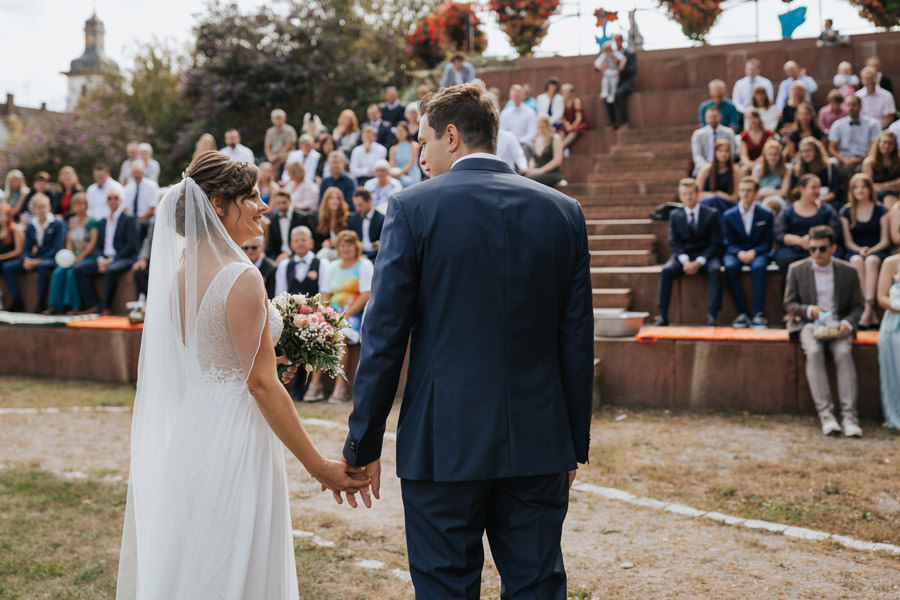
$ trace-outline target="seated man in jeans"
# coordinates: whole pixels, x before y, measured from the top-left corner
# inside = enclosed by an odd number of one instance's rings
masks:
[[[664,326],[669,324],[668,309],[674,280],[684,275],[691,276],[704,271],[708,275],[710,289],[708,314],[706,324],[710,326],[716,326],[716,316],[721,304],[721,261],[722,228],[718,211],[699,204],[699,192],[695,179],[685,178],[679,182],[678,195],[685,208],[671,211],[669,221],[669,240],[672,256],[661,271],[659,285],[659,316],[653,325]]]
[[[765,329],[769,325],[764,315],[766,272],[770,260],[774,237],[774,218],[771,212],[755,201],[758,191],[758,182],[752,177],[741,178],[738,188],[739,203],[725,212],[723,216],[724,237],[726,250],[723,259],[727,281],[739,313],[732,327],[741,328],[752,327],[756,329]],[[748,314],[747,300],[740,282],[740,274],[744,264],[751,268],[752,282],[752,301],[753,315],[752,322]]]
[[[109,216],[103,219],[98,226],[97,261],[83,262],[74,267],[75,278],[83,300],[88,307],[83,313],[93,313],[101,311],[103,315],[112,315],[111,306],[117,285],[119,276],[123,273],[130,270],[136,259],[138,250],[139,228],[136,218],[125,212],[120,188],[111,188],[107,193],[107,205],[109,209]],[[93,276],[98,273],[106,275],[105,290],[102,305],[95,292],[93,284]]]
[[[857,375],[852,356],[853,338],[864,308],[864,302],[857,273],[850,264],[832,257],[836,247],[834,231],[827,225],[812,227],[809,232],[809,250],[811,257],[791,264],[788,271],[784,303],[787,313],[792,317],[786,326],[792,338],[798,335],[806,357],[806,373],[810,389],[821,423],[823,434],[830,435],[842,432],[849,437],[859,437],[863,434],[857,420]],[[838,425],[833,412],[834,408],[825,363],[825,349],[829,349],[837,368],[837,381],[841,407],[842,425]],[[820,328],[814,322],[826,311],[838,322],[834,338],[826,340],[816,336]]]

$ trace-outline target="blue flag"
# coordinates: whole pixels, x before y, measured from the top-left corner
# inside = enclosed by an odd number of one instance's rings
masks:
[[[786,13],[779,15],[779,20],[781,24],[783,39],[789,39],[795,30],[806,21],[806,7],[799,7]]]

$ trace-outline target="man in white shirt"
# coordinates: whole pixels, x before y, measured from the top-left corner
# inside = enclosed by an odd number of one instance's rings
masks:
[[[375,163],[386,159],[387,155],[387,149],[376,141],[376,129],[370,125],[365,125],[362,129],[362,143],[351,151],[349,170],[350,175],[356,179],[359,185],[363,185],[367,181],[375,176]]]
[[[270,201],[272,207],[278,212],[270,217],[268,245],[265,253],[279,264],[291,256],[290,243],[290,233],[296,227],[310,223],[306,218],[293,210],[289,193],[283,189],[278,189]]]
[[[158,203],[159,187],[157,183],[144,175],[145,166],[142,161],[137,160],[132,163],[131,170],[132,179],[125,187],[123,191],[123,199],[125,211],[129,214],[137,218],[139,225],[139,243],[142,243],[144,238],[147,234],[150,220],[153,216]]]
[[[861,72],[862,88],[855,93],[861,102],[861,114],[874,119],[878,122],[881,128],[887,128],[894,119],[896,112],[896,107],[893,95],[877,85],[878,73],[873,67],[867,66]]]
[[[828,225],[812,227],[808,233],[810,258],[795,262],[789,267],[784,302],[786,311],[791,318],[786,327],[791,337],[798,336],[806,357],[806,374],[811,394],[820,418],[823,434],[830,435],[842,432],[849,437],[860,437],[862,433],[857,421],[857,375],[852,356],[853,339],[864,308],[864,302],[856,270],[849,263],[832,258],[836,248],[834,232]],[[829,349],[837,368],[838,393],[843,417],[841,426],[837,424],[825,362],[825,348]],[[816,322],[827,317],[829,312],[835,325],[834,337],[823,339],[816,333],[822,326]]]
[[[374,166],[374,177],[366,182],[363,187],[371,194],[373,203],[375,209],[383,214],[386,214],[388,203],[392,195],[400,192],[403,188],[402,183],[398,180],[390,176],[390,165],[388,161],[384,160],[379,160]]]
[[[250,164],[255,164],[255,159],[252,151],[247,147],[241,144],[241,139],[239,131],[235,128],[227,129],[224,135],[226,145],[219,151],[235,160],[246,162]]]
[[[779,83],[775,105],[782,112],[790,97],[790,90],[793,83],[798,80],[802,82],[806,88],[807,92],[806,102],[811,102],[812,95],[818,90],[818,86],[815,80],[810,76],[793,60],[788,60],[784,66],[784,71],[787,77]]]
[[[867,155],[872,144],[880,133],[881,128],[877,121],[861,114],[861,101],[858,97],[850,95],[845,101],[845,107],[849,115],[837,120],[832,126],[828,136],[830,154],[838,160],[846,175],[859,171],[862,161]]]
[[[121,194],[123,188],[118,182],[111,178],[109,168],[104,164],[98,163],[93,170],[94,183],[87,188],[86,193],[88,204],[88,215],[99,221],[109,216],[109,212],[107,204],[107,198],[109,191],[115,189]]]
[[[311,136],[305,134],[300,136],[298,141],[299,149],[292,151],[287,157],[285,161],[285,167],[292,163],[302,163],[305,170],[304,182],[315,183],[315,173],[321,156],[319,152],[314,149],[314,142]],[[282,183],[287,183],[290,179],[286,170],[285,170],[282,176]]]
[[[759,60],[755,58],[750,58],[745,65],[745,76],[737,81],[734,85],[731,101],[740,114],[743,116],[752,105],[752,98],[754,90],[760,86],[765,88],[771,103],[774,97],[774,90],[771,81],[767,78],[759,74]]]
[[[498,131],[497,150],[497,156],[512,168],[520,172],[524,171],[528,166],[528,162],[523,149],[515,135],[511,132],[506,130],[501,129]]]
[[[521,145],[530,146],[536,135],[536,112],[523,105],[523,90],[521,85],[515,84],[510,87],[509,96],[514,105],[505,107],[500,114],[500,129],[509,131],[515,135]]]
[[[128,141],[126,148],[127,159],[122,164],[120,168],[119,180],[124,186],[130,180],[131,166],[134,161],[139,159],[138,148],[140,144],[136,141]]]
[[[293,294],[303,294],[314,295],[319,292],[319,283],[321,275],[321,263],[312,251],[314,244],[311,230],[305,226],[297,226],[290,231],[290,248],[292,252],[289,260],[284,260],[278,264],[275,274],[275,296],[285,292]]]

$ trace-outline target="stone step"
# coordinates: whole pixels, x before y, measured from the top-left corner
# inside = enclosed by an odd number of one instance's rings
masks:
[[[637,205],[648,206],[656,206],[663,202],[670,201],[675,199],[675,192],[665,191],[646,194],[627,193],[629,194],[577,194],[572,196],[584,207],[603,206],[633,206]]]
[[[626,144],[618,143],[610,148],[610,154],[615,156],[620,154],[639,153],[646,153],[658,156],[665,156],[686,151],[690,151],[690,134],[683,139],[677,138],[667,141],[650,141],[638,143],[628,143]]]
[[[650,250],[591,250],[591,267],[614,267],[637,266],[646,266],[653,265],[655,261],[654,253]]]
[[[628,310],[630,306],[631,298],[631,290],[627,288],[597,288],[593,290],[593,308]]]
[[[685,138],[689,139],[692,133],[698,126],[693,124],[689,125],[677,125],[664,127],[630,128],[616,132],[617,144],[624,145],[650,143],[655,141],[664,142]]]
[[[592,251],[615,250],[644,250],[652,252],[656,244],[656,236],[652,234],[626,234],[624,235],[595,235],[589,236],[589,246]]]
[[[586,219],[593,220],[610,220],[633,219],[645,219],[650,215],[657,205],[653,204],[649,205],[641,204],[636,205],[608,206],[589,206],[583,208]]]
[[[605,219],[591,220],[587,222],[588,235],[616,235],[650,233],[658,234],[660,230],[668,234],[668,222],[664,221],[654,221],[648,218],[641,219]]]
[[[675,194],[677,181],[667,178],[660,180],[647,180],[637,181],[622,180],[590,172],[587,176],[587,184],[596,186],[593,190],[595,194],[618,196],[634,194],[642,195],[664,193]]]
[[[617,153],[613,154],[600,155],[599,159],[605,161],[615,161],[623,165],[633,165],[645,164],[649,161],[660,161],[664,163],[673,163],[679,160],[689,160],[691,157],[689,142],[672,151],[662,152],[636,150],[629,148],[620,149]]]

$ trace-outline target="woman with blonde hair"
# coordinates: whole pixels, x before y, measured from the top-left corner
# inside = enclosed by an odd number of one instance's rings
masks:
[[[900,151],[898,151],[898,136],[892,131],[886,130],[881,132],[872,145],[868,154],[863,161],[861,168],[861,172],[869,176],[873,181],[877,199],[885,204],[886,208],[890,209],[900,197]]]
[[[860,327],[872,327],[879,323],[875,308],[876,288],[879,270],[883,261],[888,255],[889,242],[888,225],[888,211],[883,205],[877,202],[875,188],[869,175],[858,173],[850,179],[847,205],[841,209],[840,213],[846,250],[845,257],[856,269],[865,301],[865,308],[859,322]]]
[[[77,173],[73,167],[67,165],[60,169],[57,182],[59,189],[59,205],[52,207],[54,214],[65,216],[69,215],[71,202],[75,194],[83,191]]]
[[[319,199],[318,195],[319,191],[318,185],[310,181],[306,181],[306,170],[303,164],[299,162],[295,162],[285,165],[285,171],[289,178],[287,188],[291,198],[291,203],[295,211],[307,217],[311,215],[314,215],[319,205]]]
[[[313,236],[319,259],[330,261],[336,257],[336,246],[337,234],[346,229],[349,216],[346,201],[340,188],[334,186],[326,189],[320,202],[317,224],[313,232]]]
[[[765,144],[760,156],[752,170],[752,175],[757,181],[759,185],[758,199],[762,200],[772,196],[779,197],[783,200],[789,197],[790,184],[791,180],[782,150],[782,145],[776,139],[770,139]]]
[[[532,156],[529,160],[529,167],[523,172],[527,177],[550,187],[555,187],[563,179],[562,168],[564,153],[562,137],[552,129],[549,115],[539,114],[537,118],[537,134],[534,139]]]
[[[806,101],[808,95],[806,86],[800,81],[794,81],[791,86],[788,100],[782,110],[777,127],[778,133],[784,138],[797,128],[795,119],[797,108]]]
[[[71,215],[68,219],[65,248],[76,256],[72,265],[68,267],[57,266],[51,278],[47,309],[43,314],[60,314],[68,307],[73,315],[83,309],[82,301],[75,276],[74,267],[82,262],[96,260],[95,253],[98,236],[98,221],[88,215],[88,204],[86,195],[82,192],[78,192],[72,198],[70,203]]]
[[[344,152],[349,159],[350,153],[360,142],[360,130],[358,120],[355,112],[349,109],[345,109],[340,113],[336,126],[332,132],[333,136],[337,142],[340,150]]]
[[[14,219],[25,209],[24,205],[26,197],[30,194],[31,190],[27,185],[23,172],[17,169],[12,169],[7,174],[5,180],[4,195],[2,201],[8,204],[12,210],[12,215]]]

